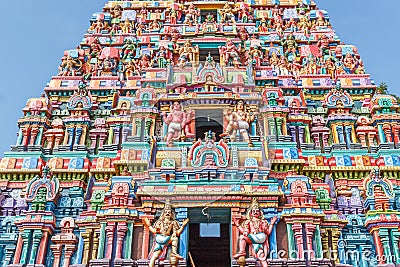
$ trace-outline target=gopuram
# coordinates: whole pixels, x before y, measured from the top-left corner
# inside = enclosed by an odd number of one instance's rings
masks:
[[[89,28],[78,47],[65,51],[58,68],[40,97],[29,99],[18,122],[19,130],[16,142],[0,161],[0,266],[5,267],[217,267],[296,266],[347,267],[400,266],[400,108],[394,96],[381,94],[365,69],[355,45],[343,44],[332,28],[328,11],[320,10],[312,0],[249,0],[231,2],[221,1],[109,1],[102,10],[92,15]]]

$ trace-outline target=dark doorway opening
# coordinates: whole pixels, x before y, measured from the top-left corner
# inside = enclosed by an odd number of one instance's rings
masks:
[[[189,251],[196,267],[214,267],[231,266],[230,247],[230,213],[229,209],[206,209],[203,213],[201,209],[193,209],[189,211],[188,216],[190,220],[189,229]],[[192,267],[191,264],[188,266]]]
[[[223,132],[223,127],[222,110],[218,109],[214,110],[196,110],[196,121],[195,119],[196,127],[196,140],[200,137],[203,141],[205,138],[205,133],[206,133],[211,130],[211,131],[215,133],[216,141],[220,141],[220,136]]]

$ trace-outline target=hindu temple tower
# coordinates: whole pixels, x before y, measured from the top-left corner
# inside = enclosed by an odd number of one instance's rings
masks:
[[[351,267],[394,266],[400,263],[399,239],[400,235],[400,109],[395,96],[381,94],[365,68],[356,46],[342,43],[330,24],[329,12],[319,9],[312,0],[246,0],[233,2],[219,1],[110,1],[90,17],[90,25],[80,44],[64,53],[41,97],[29,99],[18,122],[18,139],[0,161],[0,266],[25,267],[129,267],[162,266],[167,267],[334,266]]]

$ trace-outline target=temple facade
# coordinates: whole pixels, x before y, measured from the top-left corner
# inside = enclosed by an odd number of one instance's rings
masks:
[[[29,99],[18,122],[19,130],[16,142],[0,161],[0,265],[16,267],[156,267],[219,267],[294,266],[349,267],[400,266],[400,109],[396,97],[381,93],[366,70],[356,46],[342,43],[330,24],[329,12],[319,9],[313,0],[173,1],[121,1],[110,1],[90,17],[90,26],[77,48],[66,50],[55,74],[45,88],[43,96]]]

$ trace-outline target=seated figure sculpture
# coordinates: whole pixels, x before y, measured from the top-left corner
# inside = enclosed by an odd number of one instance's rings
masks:
[[[253,198],[251,205],[248,209],[246,219],[240,224],[240,220],[234,220],[234,224],[238,227],[240,233],[239,244],[239,251],[233,257],[238,260],[239,266],[245,266],[246,248],[247,244],[251,244],[253,246],[250,250],[255,258],[258,259],[263,267],[268,267],[267,258],[269,251],[269,237],[277,220],[277,216],[273,217],[270,224],[268,222],[264,217],[263,211],[259,206],[257,198]]]
[[[166,201],[165,207],[159,219],[152,226],[148,218],[143,219],[144,224],[149,228],[149,231],[155,235],[155,240],[149,257],[150,257],[149,267],[154,267],[156,260],[160,258],[161,256],[165,257],[169,246],[171,247],[170,262],[171,267],[177,267],[179,260],[184,258],[178,254],[178,248],[179,236],[182,232],[189,221],[189,219],[185,219],[181,226],[175,218],[174,212],[172,210],[170,203]]]

